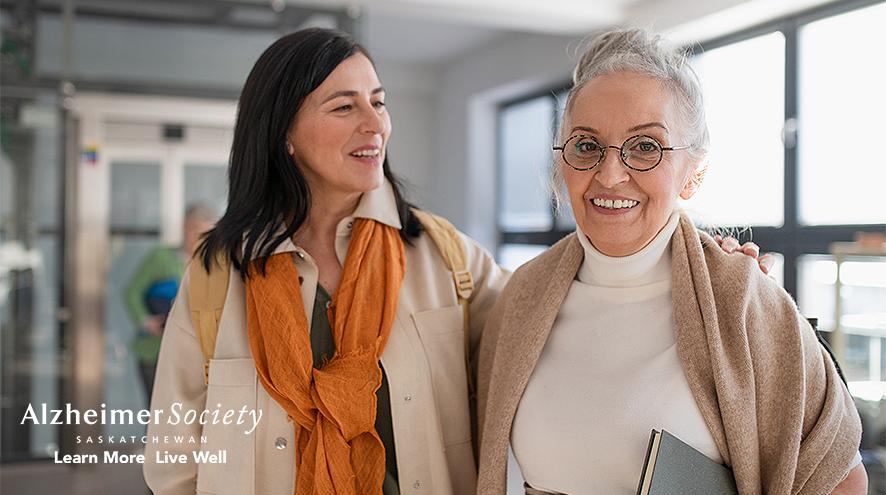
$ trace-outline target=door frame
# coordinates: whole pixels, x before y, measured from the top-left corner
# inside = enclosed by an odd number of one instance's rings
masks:
[[[99,409],[103,401],[105,362],[105,307],[110,229],[110,195],[111,165],[114,161],[129,158],[141,160],[152,157],[161,159],[161,193],[174,197],[168,204],[161,203],[161,242],[180,242],[183,211],[184,162],[195,156],[223,163],[227,162],[230,140],[214,145],[183,142],[174,145],[162,139],[130,140],[109,136],[108,129],[116,123],[153,126],[171,124],[185,128],[194,127],[232,130],[236,116],[236,101],[164,97],[102,93],[81,93],[71,98],[66,104],[77,124],[77,136],[73,138],[76,156],[70,158],[76,166],[74,173],[73,224],[67,253],[72,261],[68,299],[72,308],[67,345],[69,350],[71,379],[65,394],[73,407],[80,410]],[[108,444],[73,442],[72,438],[103,435],[103,425],[74,424],[62,431],[62,443],[78,454],[100,453]]]

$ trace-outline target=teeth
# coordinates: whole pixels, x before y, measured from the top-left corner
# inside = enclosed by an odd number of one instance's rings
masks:
[[[366,149],[368,150],[363,150],[351,153],[352,156],[361,157],[372,157],[377,156],[381,153],[379,149]]]
[[[640,202],[632,200],[617,200],[605,199],[593,198],[592,203],[597,206],[609,209],[624,209],[631,208],[635,206]]]

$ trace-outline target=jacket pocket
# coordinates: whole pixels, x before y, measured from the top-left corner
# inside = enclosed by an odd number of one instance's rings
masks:
[[[253,429],[256,406],[256,374],[253,359],[214,359],[210,361],[209,380],[206,398],[206,422],[203,426],[204,443],[194,449],[212,454],[224,453],[224,462],[202,462],[197,465],[197,490],[218,494],[252,494],[254,490],[254,446],[255,432],[245,433]]]
[[[471,440],[467,379],[465,360],[464,335],[462,307],[458,306],[451,306],[446,308],[417,312],[412,315],[420,337],[431,372],[434,400],[440,423],[444,445],[462,443]]]

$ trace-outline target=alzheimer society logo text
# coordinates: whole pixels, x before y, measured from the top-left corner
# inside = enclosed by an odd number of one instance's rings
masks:
[[[205,409],[201,410],[189,409],[185,410],[182,403],[174,402],[167,413],[164,409],[144,409],[136,411],[129,409],[107,409],[103,402],[99,410],[91,409],[81,412],[69,403],[65,404],[65,409],[48,409],[47,404],[42,404],[39,415],[30,403],[20,424],[30,423],[35,425],[46,424],[58,425],[65,424],[113,424],[150,424],[185,425],[200,424],[249,425],[243,432],[248,435],[254,432],[263,414],[262,410],[251,410],[244,406],[240,410],[232,409],[222,410],[220,403],[215,409]]]
[[[75,443],[98,444],[206,444],[206,437],[202,436],[202,427],[206,425],[223,425],[242,428],[243,434],[250,435],[256,430],[263,414],[262,410],[250,409],[244,406],[239,409],[223,409],[220,403],[214,409],[186,409],[181,402],[173,402],[168,409],[109,409],[103,402],[98,409],[78,410],[68,403],[61,409],[51,409],[44,403],[35,408],[33,404],[28,405],[20,424],[45,425],[130,425],[139,424],[144,425],[197,426],[192,434],[173,428],[168,436],[152,435],[132,436],[108,435],[83,437],[78,435]],[[227,463],[227,454],[225,450],[212,451],[196,450],[189,456],[177,451],[173,453],[163,450],[156,450],[156,459],[150,460],[159,463],[183,463],[191,461],[198,463]],[[144,455],[139,454],[105,451],[102,457],[104,463],[145,463]],[[69,454],[61,456],[55,451],[55,463],[99,463],[99,456],[94,454]]]

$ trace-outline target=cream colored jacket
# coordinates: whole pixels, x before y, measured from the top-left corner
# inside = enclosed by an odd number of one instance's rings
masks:
[[[204,383],[202,357],[189,315],[187,274],[168,320],[161,347],[151,407],[168,412],[175,402],[182,402],[182,409],[262,410],[261,420],[252,434],[243,433],[252,425],[249,419],[245,425],[149,424],[143,475],[155,495],[182,494],[292,495],[294,488],[294,431],[283,409],[268,395],[258,379],[249,348],[246,327],[245,288],[238,271],[232,270],[215,352],[210,365],[208,388]],[[464,361],[463,322],[452,278],[432,240],[424,233],[406,247],[406,273],[401,289],[396,319],[381,360],[388,379],[400,486],[403,494],[463,495],[475,492],[476,467],[472,449],[467,380]],[[472,344],[476,345],[488,314],[506,280],[508,274],[496,265],[491,255],[472,240],[463,236],[468,262],[475,286],[470,302]],[[354,214],[338,223],[336,254],[344,264],[354,217],[372,218],[394,227],[401,228],[391,187],[386,181],[382,188],[364,194]],[[305,313],[311,315],[319,272],[309,254],[287,240],[274,252],[292,252],[300,276]],[[194,463],[193,451],[226,451],[226,463]],[[166,453],[187,455],[186,463],[159,463]],[[187,443],[193,435],[198,444]]]

